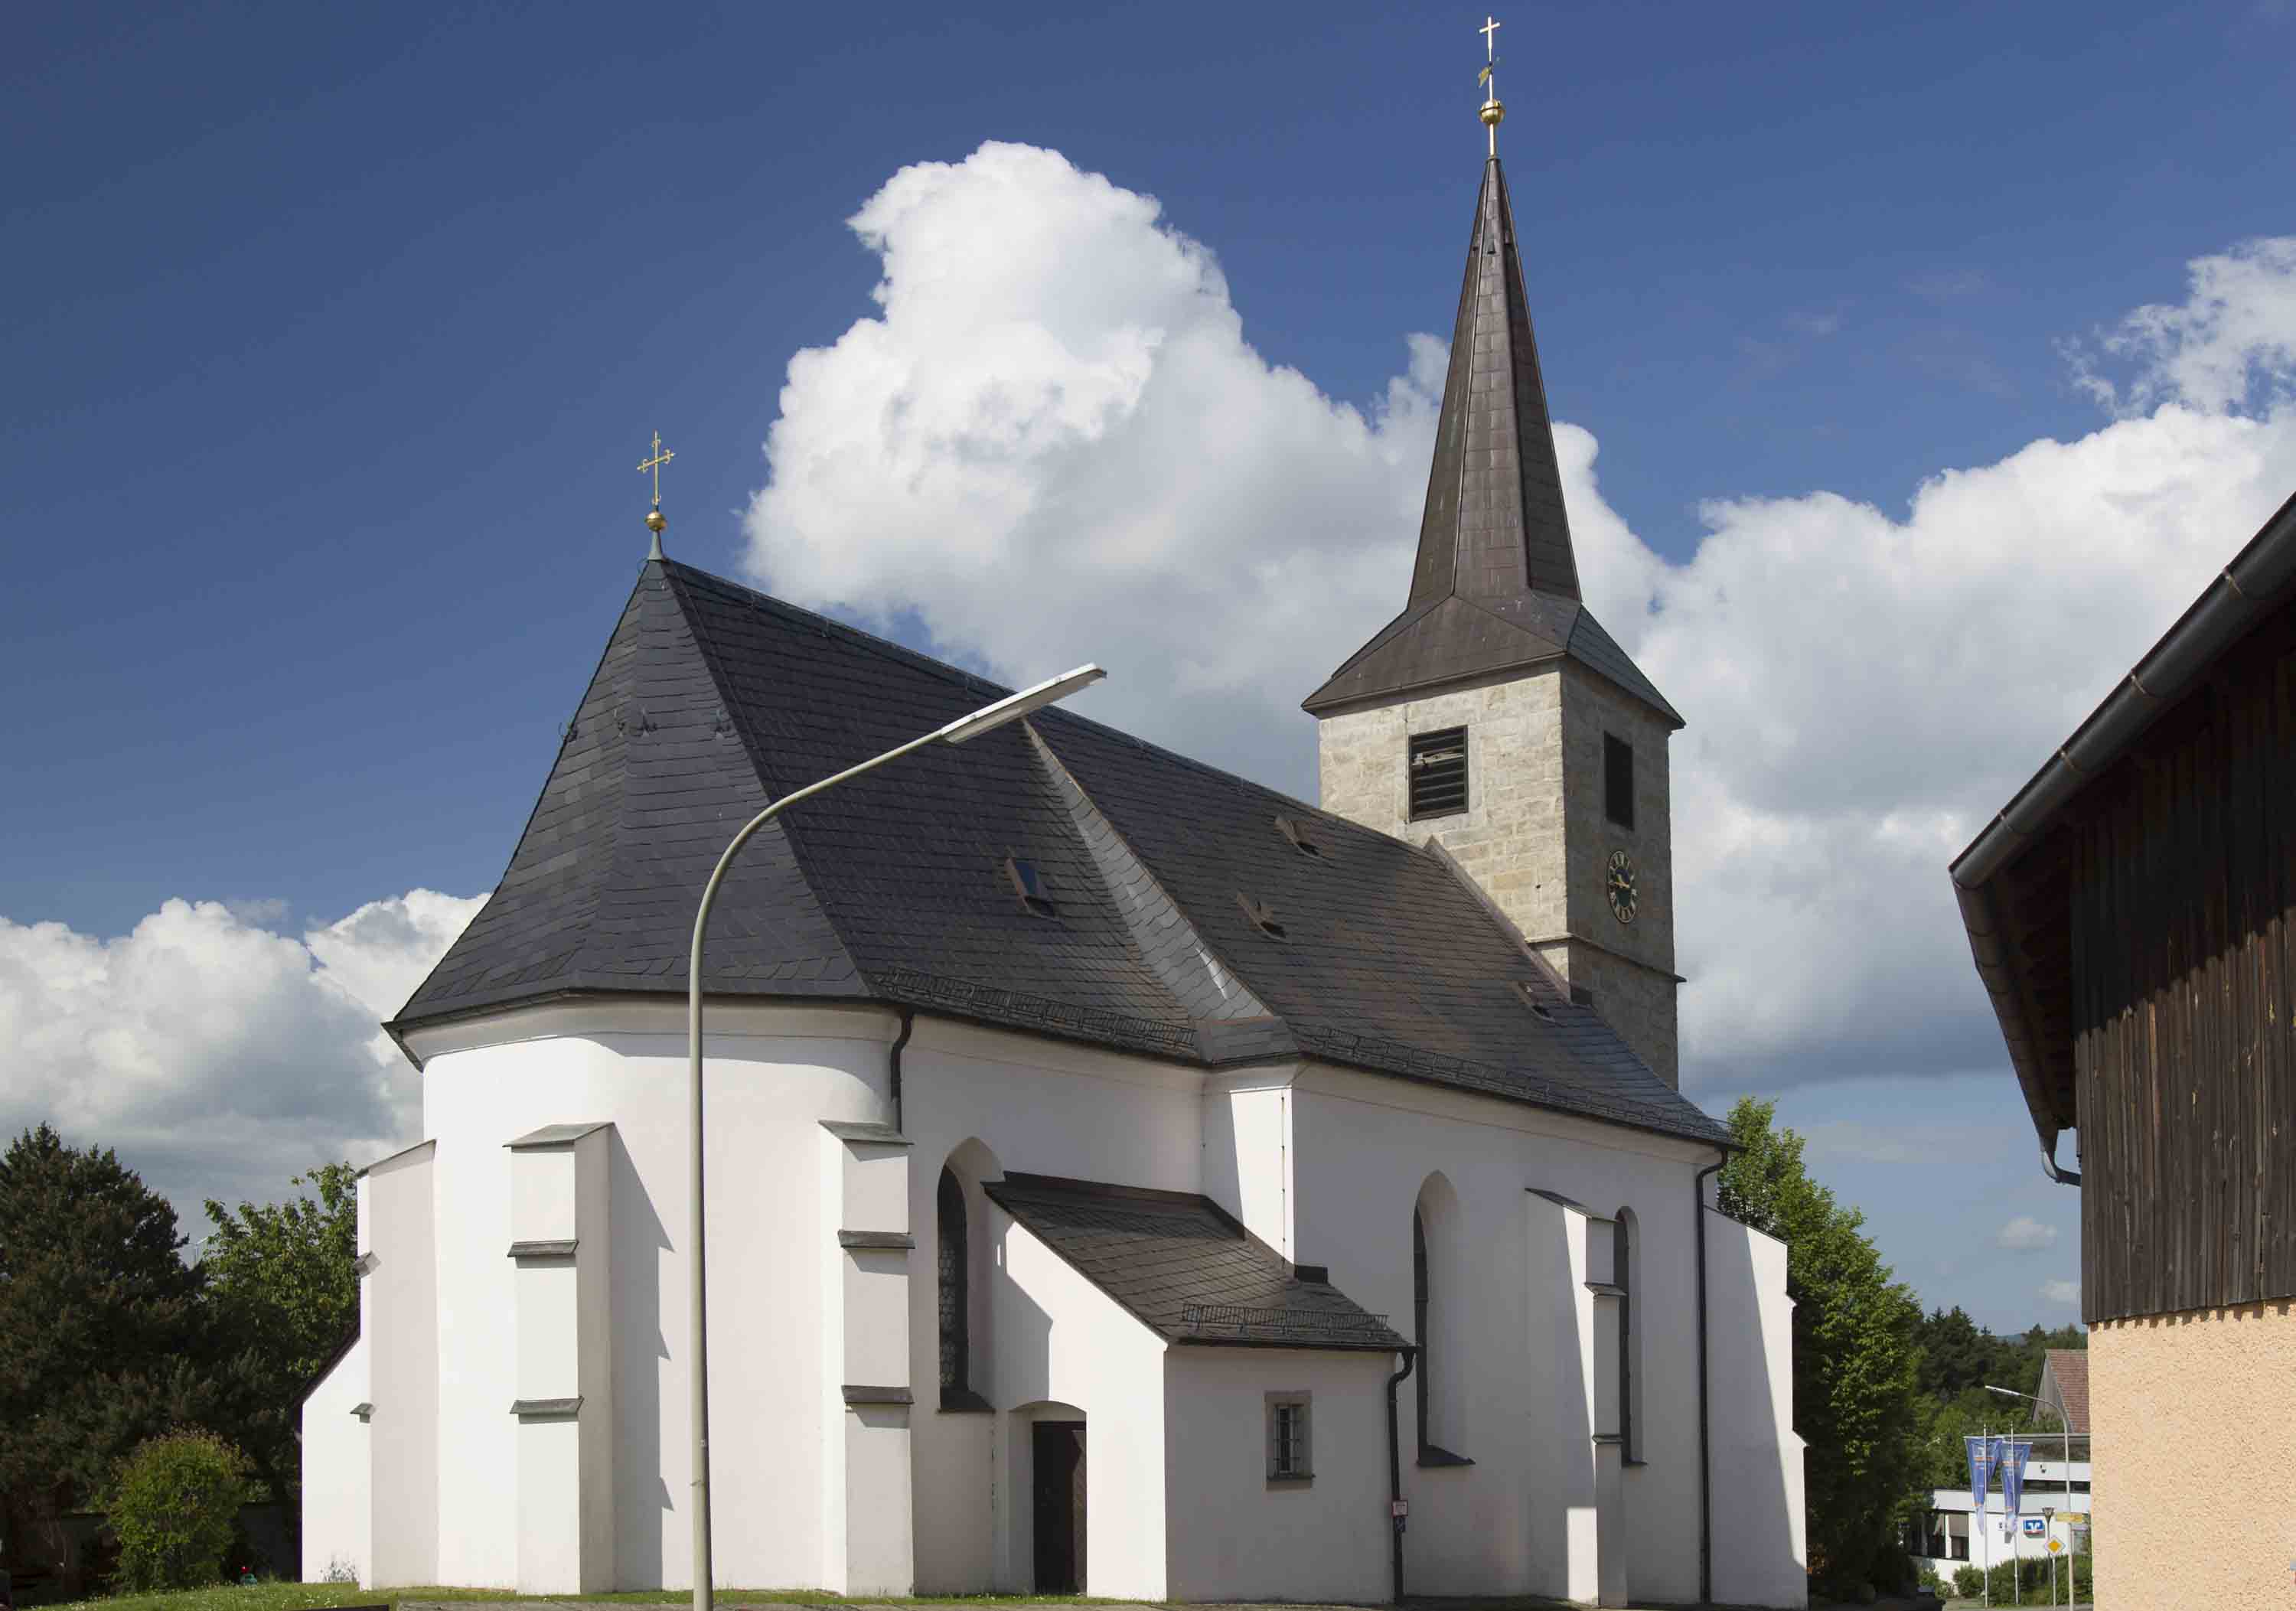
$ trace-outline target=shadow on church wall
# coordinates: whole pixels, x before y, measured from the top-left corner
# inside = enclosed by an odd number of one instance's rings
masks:
[[[1534,1434],[1534,1461],[1544,1456],[1546,1479],[1528,1482],[1526,1552],[1532,1591],[1562,1596],[1568,1590],[1574,1516],[1586,1547],[1591,1547],[1596,1479],[1588,1381],[1583,1363],[1579,1311],[1580,1278],[1573,1270],[1571,1241],[1578,1229],[1570,1213],[1532,1212],[1526,1250],[1529,1323],[1525,1353],[1540,1384],[1530,1401],[1552,1406],[1543,1436]]]
[[[1801,1440],[1779,1427],[1791,1425],[1791,1406],[1780,1403],[1774,1382],[1780,1377],[1791,1383],[1791,1359],[1773,1359],[1761,1311],[1763,1262],[1775,1262],[1782,1277],[1784,1249],[1773,1240],[1710,1208],[1704,1222],[1709,1247],[1713,1553],[1714,1589],[1717,1600],[1778,1605],[1807,1593],[1807,1565],[1794,1557],[1800,1500],[1790,1477],[1802,1464]],[[1790,1327],[1780,1325],[1781,1340],[1790,1350]]]
[[[665,1477],[661,1392],[662,1367],[670,1353],[661,1326],[660,1269],[672,1245],[618,1127],[610,1133],[610,1183],[615,1305],[612,1315],[616,1503],[615,1582],[621,1588],[652,1588],[663,1584],[665,1534],[673,1504]]]

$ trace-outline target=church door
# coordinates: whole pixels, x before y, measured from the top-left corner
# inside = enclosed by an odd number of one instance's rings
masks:
[[[1035,1549],[1035,1593],[1082,1593],[1086,1581],[1086,1424],[1079,1421],[1033,1422]]]

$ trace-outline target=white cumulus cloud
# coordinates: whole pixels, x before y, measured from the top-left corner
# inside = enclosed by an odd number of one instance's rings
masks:
[[[2005,1057],[1971,971],[1944,867],[2296,483],[2296,239],[2196,260],[2185,303],[2140,309],[2087,355],[2126,372],[2109,394],[2120,414],[2076,440],[2039,440],[1993,464],[1939,469],[1897,513],[1831,494],[1707,503],[1702,539],[1686,563],[1658,556],[1602,498],[1593,434],[1562,423],[1556,440],[1588,604],[1688,719],[1673,752],[1685,1081],[1694,1086],[1998,1066]],[[1398,608],[1408,582],[1444,354],[1433,338],[1398,333],[1398,372],[1366,413],[1255,352],[1210,251],[1161,219],[1157,203],[1035,147],[989,144],[963,161],[904,168],[850,221],[881,265],[877,314],[791,361],[747,525],[749,569],[782,596],[893,629],[922,628],[941,652],[1016,681],[1092,657],[1112,670],[1084,708],[1160,742],[1313,797],[1312,728],[1296,703]]]
[[[413,1133],[420,1100],[413,1073],[377,1026],[399,1007],[482,902],[420,890],[371,904],[298,938],[266,926],[283,915],[269,906],[169,900],[120,936],[102,940],[52,922],[21,925],[0,916],[0,1047],[6,1047],[6,1078],[0,1081],[0,1134],[49,1122],[70,1141],[111,1146],[176,1204],[187,1230],[198,1233],[201,1197],[268,1199],[283,1193],[289,1175],[331,1158],[375,1156]]]
[[[2020,1215],[2010,1220],[1996,1235],[1997,1245],[2005,1250],[2021,1253],[2043,1251],[2054,1246],[2059,1237],[2058,1229],[2028,1216]]]
[[[1327,398],[1297,371],[1268,365],[1250,348],[1211,252],[1160,221],[1158,204],[1035,147],[990,143],[960,164],[922,163],[898,172],[850,221],[882,264],[879,315],[791,360],[767,449],[775,473],[750,511],[750,564],[779,596],[890,623],[914,611],[943,652],[1017,678],[1099,659],[1115,672],[1082,708],[1223,764],[1268,771],[1271,744],[1298,769],[1309,741],[1297,704],[1339,662],[1338,638],[1365,634],[1396,607],[1410,563],[1445,354],[1431,338],[1396,341],[1405,367],[1370,415]]]
[[[2044,1282],[2038,1293],[2046,1303],[2078,1307],[2081,1300],[2081,1289],[2079,1280],[2054,1279]]]

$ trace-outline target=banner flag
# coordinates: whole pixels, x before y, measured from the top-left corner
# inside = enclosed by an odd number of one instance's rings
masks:
[[[2007,1513],[2013,1516],[2019,1516],[2024,1472],[2032,1445],[2029,1441],[2006,1440],[2003,1458],[1998,1461]]]
[[[1985,1436],[1966,1435],[1964,1441],[1969,1468],[1972,1509],[1981,1514],[1986,1507],[1986,1497],[1990,1483],[1993,1446]]]

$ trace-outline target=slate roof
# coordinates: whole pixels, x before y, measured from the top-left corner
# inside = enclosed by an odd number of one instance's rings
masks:
[[[1680,727],[1683,719],[1583,605],[1508,193],[1496,156],[1487,161],[1468,252],[1411,589],[1405,609],[1303,703],[1316,714],[1569,657],[1601,674]]]
[[[1408,1345],[1381,1317],[1364,1311],[1316,1271],[1296,1268],[1204,1196],[1024,1174],[1010,1174],[982,1188],[990,1198],[1117,1303],[1168,1341],[1177,1344],[1393,1351]]]
[[[752,839],[722,890],[710,930],[705,986],[712,997],[880,1001],[1207,1066],[1307,1056],[1709,1142],[1727,1133],[1652,1072],[1513,938],[1439,857],[1056,708],[957,746],[934,745],[791,809]],[[498,889],[390,1026],[395,1032],[512,1004],[579,993],[684,994],[692,916],[709,871],[734,830],[770,799],[891,748],[1006,693],[986,680],[672,560],[646,563]],[[1049,918],[1024,908],[1004,871],[1007,857],[1033,861],[1056,908]],[[1256,926],[1240,897],[1273,908],[1283,938]],[[1279,814],[1297,822],[1318,854],[1303,853],[1275,826]]]

